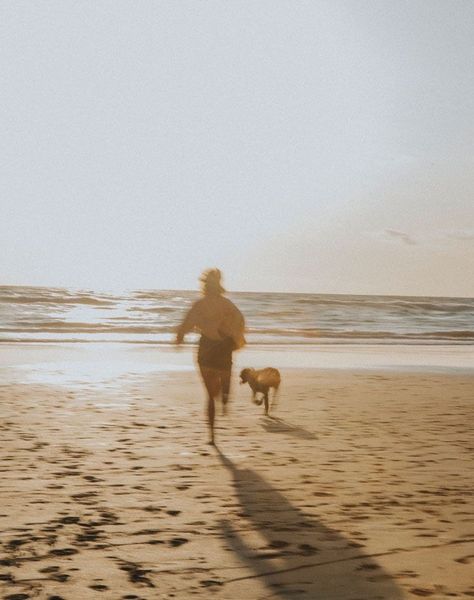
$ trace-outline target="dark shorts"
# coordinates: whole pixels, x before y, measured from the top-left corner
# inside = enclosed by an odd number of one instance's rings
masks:
[[[207,367],[222,370],[226,370],[231,369],[232,363],[232,353],[234,349],[234,343],[231,337],[227,337],[221,340],[213,340],[204,336],[201,336],[198,349],[198,364],[203,367]]]

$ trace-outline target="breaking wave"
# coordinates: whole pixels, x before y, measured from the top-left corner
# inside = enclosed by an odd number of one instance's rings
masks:
[[[448,298],[271,293],[239,293],[228,294],[244,313],[247,324],[247,338],[250,343],[269,344],[380,343],[387,344],[474,344],[474,298]],[[98,341],[169,344],[173,342],[174,331],[188,308],[198,296],[196,292],[184,291],[141,290],[120,294],[42,287],[0,286],[0,342]]]

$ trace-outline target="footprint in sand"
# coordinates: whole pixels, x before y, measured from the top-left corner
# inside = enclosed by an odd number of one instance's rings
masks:
[[[56,556],[69,556],[75,554],[77,554],[79,551],[73,548],[63,548],[59,549],[55,549],[51,550],[49,554]]]
[[[220,586],[224,584],[222,582],[217,580],[213,580],[209,579],[210,580],[204,580],[200,581],[200,584],[205,587],[216,586]]]
[[[39,570],[40,573],[45,573],[45,574],[58,572],[60,569],[60,567],[58,566],[48,566],[50,567],[45,567]]]
[[[79,523],[80,521],[80,517],[74,516],[65,516],[65,517],[58,519],[58,522],[62,524],[72,524]]]
[[[290,545],[290,543],[283,540],[272,540],[268,545],[268,547],[275,549],[278,549],[286,547]]]
[[[105,591],[109,589],[108,586],[107,586],[103,584],[93,584],[88,586],[90,587],[88,588],[98,591]]]
[[[409,593],[415,594],[413,595],[425,597],[433,595],[435,592],[432,590],[425,588],[412,588]]]
[[[361,565],[356,568],[356,570],[373,570],[380,569],[380,566],[376,564],[370,563],[362,563]]]
[[[122,562],[119,568],[124,571],[127,572],[129,579],[132,583],[141,583],[145,584],[149,587],[156,587],[152,582],[147,576],[152,570],[141,569],[138,564],[127,562]]]
[[[163,509],[162,508],[150,505],[143,508],[144,511],[153,513],[155,512],[159,512]]]
[[[188,542],[189,540],[185,538],[175,537],[170,540],[169,543],[171,546],[176,547],[180,546]]]
[[[474,555],[467,555],[467,556],[456,559],[454,559],[455,561],[461,564],[470,564],[472,558],[473,560],[474,556]]]

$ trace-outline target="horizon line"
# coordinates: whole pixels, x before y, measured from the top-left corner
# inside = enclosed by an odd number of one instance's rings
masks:
[[[474,296],[454,296],[440,295],[418,294],[401,294],[381,293],[318,292],[286,291],[280,291],[270,290],[266,291],[244,290],[225,290],[224,294],[274,294],[326,296],[370,296],[400,298],[435,298],[454,299],[473,300]],[[198,288],[189,289],[183,288],[150,288],[146,287],[142,288],[125,288],[114,290],[87,288],[73,286],[55,285],[5,284],[0,284],[0,288],[22,288],[45,289],[56,289],[82,291],[92,291],[99,293],[120,294],[126,292],[148,291],[159,292],[200,292]]]

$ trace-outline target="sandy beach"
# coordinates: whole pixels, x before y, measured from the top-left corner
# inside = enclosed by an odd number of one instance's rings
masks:
[[[217,418],[217,449],[207,446],[203,413],[204,393],[187,351],[177,362],[140,373],[124,364],[121,377],[54,384],[54,368],[50,382],[25,376],[38,371],[27,353],[22,360],[17,356],[2,371],[13,375],[0,387],[2,440],[0,589],[2,599],[149,599],[174,598],[366,600],[428,597],[438,599],[474,597],[473,563],[474,559],[472,430],[474,371],[444,368],[390,369],[283,367],[281,400],[272,417],[264,418],[262,408],[251,404],[249,387],[238,385],[236,368],[229,416]]]

